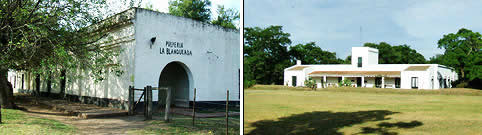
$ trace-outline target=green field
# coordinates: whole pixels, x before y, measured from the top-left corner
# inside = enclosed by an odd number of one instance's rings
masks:
[[[73,126],[64,124],[58,121],[30,116],[23,112],[19,110],[6,109],[2,109],[2,124],[0,124],[0,135],[19,135],[42,134],[59,134],[57,135],[66,134],[75,134],[75,129]]]
[[[319,89],[315,91],[299,88],[289,88],[281,86],[262,86],[258,85],[253,88],[244,90],[244,133],[249,134],[462,134],[466,135],[482,133],[482,91],[478,90],[464,89],[422,90],[378,89],[370,88],[337,88]]]

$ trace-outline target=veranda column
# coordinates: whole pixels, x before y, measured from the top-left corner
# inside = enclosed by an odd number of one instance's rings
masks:
[[[365,87],[364,80],[364,76],[362,76],[361,79],[361,87]]]
[[[343,77],[342,75],[341,84],[343,84],[344,79],[344,75]],[[341,87],[340,85],[339,87]]]
[[[326,88],[327,87],[326,80],[326,76],[327,75],[323,76],[323,88]]]
[[[384,77],[382,77],[382,84],[381,88],[385,88],[385,86],[384,83],[385,85],[384,81]]]

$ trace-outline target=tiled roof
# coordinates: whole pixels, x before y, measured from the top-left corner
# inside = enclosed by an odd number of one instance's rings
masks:
[[[308,74],[311,75],[371,75],[378,76],[376,75],[385,76],[400,76],[400,71],[315,71]]]
[[[410,66],[408,67],[403,71],[425,71],[431,66]]]
[[[294,70],[301,70],[309,66],[295,66],[289,69],[287,69],[291,71]]]

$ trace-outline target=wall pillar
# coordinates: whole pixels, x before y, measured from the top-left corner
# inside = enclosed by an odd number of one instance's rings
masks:
[[[326,76],[327,75],[323,76],[323,88],[326,88],[327,87],[326,80]]]
[[[361,79],[361,87],[365,87],[364,80],[364,76],[362,76]]]
[[[382,80],[381,88],[385,88],[384,77],[382,77],[382,79],[381,82]]]
[[[344,80],[345,80],[344,76],[342,76],[342,81],[341,79],[342,85]],[[341,87],[340,85],[339,87]]]

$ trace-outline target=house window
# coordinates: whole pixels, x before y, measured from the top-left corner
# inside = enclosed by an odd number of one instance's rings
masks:
[[[338,77],[338,82],[339,84],[342,80],[342,77]]]
[[[292,76],[292,86],[296,86],[296,82],[297,80],[296,76]]]
[[[418,88],[418,77],[412,77],[411,80],[411,87],[414,88]]]
[[[358,67],[362,67],[362,57],[358,57]]]

